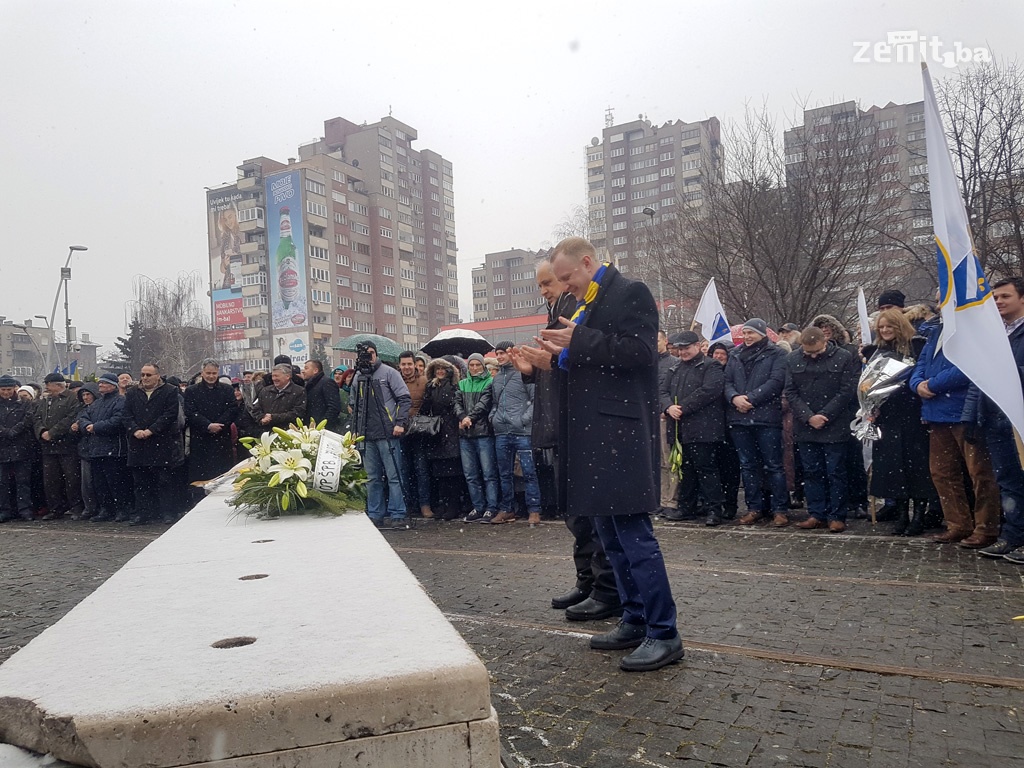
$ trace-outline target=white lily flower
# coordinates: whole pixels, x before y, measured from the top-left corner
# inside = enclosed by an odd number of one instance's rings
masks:
[[[275,451],[270,455],[275,463],[267,471],[275,473],[275,485],[283,482],[293,476],[297,477],[302,481],[306,480],[312,467],[310,460],[305,457],[300,449],[293,449],[282,451]]]

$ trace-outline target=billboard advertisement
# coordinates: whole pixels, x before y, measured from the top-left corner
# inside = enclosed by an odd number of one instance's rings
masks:
[[[287,171],[266,177],[266,220],[268,251],[268,277],[270,293],[271,328],[275,331],[288,331],[307,328],[308,319],[306,239],[303,224],[301,174],[297,171]]]
[[[241,359],[246,345],[245,334],[246,320],[242,312],[242,281],[241,270],[243,259],[240,248],[245,239],[239,225],[237,206],[243,195],[234,187],[208,193],[208,223],[210,266],[210,282],[213,313],[213,325],[216,353],[222,360]]]
[[[305,330],[300,332],[275,333],[272,352],[275,357],[279,355],[286,355],[291,358],[293,365],[301,366],[310,358],[309,335]]]

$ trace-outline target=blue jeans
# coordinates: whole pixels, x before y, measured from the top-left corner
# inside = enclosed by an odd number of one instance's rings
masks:
[[[427,449],[427,443],[418,436],[402,439],[402,475],[405,486],[405,501],[407,509],[414,510],[431,505],[431,489]]]
[[[848,446],[845,441],[841,443],[828,443],[798,442],[797,447],[804,472],[804,488],[807,507],[809,515],[821,521],[836,521],[845,522],[847,514],[846,500],[847,490],[847,460]]]
[[[1015,546],[1024,546],[1024,472],[1019,461],[1012,431],[1008,421],[1003,418],[1002,423],[997,422],[986,430],[986,440],[1000,492],[1003,515],[1003,522],[1000,537]]]
[[[493,513],[498,511],[499,482],[496,467],[494,436],[474,438],[460,438],[460,446],[462,465],[474,510]]]
[[[763,485],[766,474],[771,494],[771,512],[788,514],[788,491],[783,463],[783,443],[781,427],[761,426],[742,426],[734,425],[729,429],[733,444],[738,452],[747,510],[762,513],[770,512],[764,505]]]
[[[656,639],[670,639],[676,637],[676,607],[673,599],[662,553],[653,532],[650,516],[646,514],[592,516],[593,527],[603,546],[613,570],[623,610],[623,621],[630,624],[647,626],[647,636]]]
[[[525,435],[499,434],[494,437],[498,472],[500,476],[500,499],[498,505],[499,511],[514,511],[514,471],[515,459],[518,455],[525,485],[525,496],[527,512],[541,512],[540,491],[530,437]]]
[[[374,520],[379,520],[386,516],[382,507],[385,476],[388,488],[387,516],[393,519],[404,519],[406,515],[405,503],[402,491],[402,482],[400,477],[401,455],[401,448],[399,439],[364,440],[363,461],[368,478],[367,489],[367,508],[369,517]]]

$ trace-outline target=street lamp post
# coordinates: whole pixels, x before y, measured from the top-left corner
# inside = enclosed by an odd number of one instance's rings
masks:
[[[71,245],[65,265],[61,270],[61,275],[50,316],[48,326],[52,331],[62,287],[64,291],[65,325],[65,342],[68,360],[70,365],[70,320],[68,310],[68,290],[67,283],[70,279],[71,275],[70,265],[72,257],[76,251],[85,251],[89,249],[85,246],[79,245]],[[50,359],[48,355],[46,363],[49,373]],[[56,339],[52,346],[56,345]],[[59,363],[59,352],[58,354],[58,365]]]
[[[653,229],[653,221],[656,211],[650,207],[645,207],[641,212],[648,217],[648,246],[646,250],[648,267],[651,263],[651,247],[654,242]],[[661,266],[659,263],[657,271],[658,304],[659,308],[659,319],[664,307],[664,292]]]

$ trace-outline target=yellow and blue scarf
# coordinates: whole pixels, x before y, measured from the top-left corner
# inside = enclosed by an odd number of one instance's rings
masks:
[[[611,262],[604,262],[590,281],[583,300],[578,303],[570,321],[578,325],[583,324],[586,319],[587,312],[597,297],[604,277]],[[569,370],[569,351],[567,347],[560,352],[558,359],[558,367],[564,370]]]

